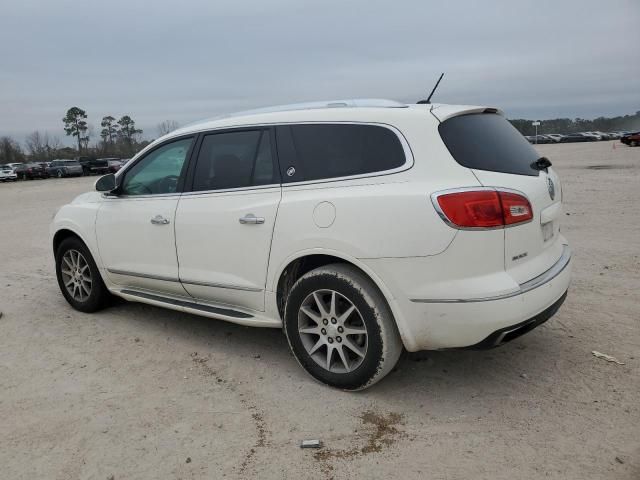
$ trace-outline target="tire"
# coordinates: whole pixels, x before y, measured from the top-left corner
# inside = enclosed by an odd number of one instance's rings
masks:
[[[56,174],[57,178],[63,178],[64,175],[63,174],[61,170],[58,170]]]
[[[62,241],[56,252],[55,258],[56,262],[56,275],[61,292],[67,301],[73,308],[82,312],[90,313],[98,311],[107,306],[112,297],[103,282],[99,271],[86,245],[78,237],[68,237]],[[83,272],[83,278],[87,277],[87,271],[90,276],[90,282],[82,281],[78,277],[78,281],[71,284],[72,292],[64,285],[69,282],[70,275],[65,272],[73,272],[73,265],[78,265]],[[78,252],[82,258],[75,264],[74,259],[78,259]],[[87,293],[86,285],[90,285]]]
[[[638,146],[638,142],[634,140],[635,141],[631,141],[630,144],[631,147],[635,147]]]
[[[362,390],[376,383],[389,373],[396,364],[403,350],[403,346],[391,310],[382,294],[369,278],[356,268],[346,264],[331,264],[308,272],[296,281],[289,294],[285,308],[284,330],[290,347],[299,364],[315,379],[330,386],[349,391]],[[325,308],[321,311],[318,305],[318,299]],[[327,370],[327,355],[330,359]],[[330,346],[332,354],[328,355]]]

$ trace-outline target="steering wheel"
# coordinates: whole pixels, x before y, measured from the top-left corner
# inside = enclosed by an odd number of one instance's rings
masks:
[[[158,181],[157,185],[159,193],[173,193],[177,190],[177,186],[179,177],[175,175],[170,175],[163,178]]]
[[[146,190],[146,192],[140,192],[142,193],[146,193],[153,194],[153,191],[146,185],[140,182],[137,182],[126,185],[126,190],[133,192],[136,192],[141,190],[142,189]]]

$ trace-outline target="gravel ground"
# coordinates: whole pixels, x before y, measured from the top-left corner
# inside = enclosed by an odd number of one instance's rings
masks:
[[[573,282],[565,305],[551,321],[508,345],[487,352],[449,351],[404,356],[396,371],[372,389],[354,395],[318,385],[296,365],[279,330],[251,329],[139,304],[120,303],[98,314],[88,315],[71,310],[57,289],[47,228],[56,209],[93,185],[94,177],[0,184],[0,286],[0,457],[3,479],[96,479],[287,478],[574,479],[639,479],[640,467],[640,150],[609,142],[591,144],[543,145],[538,148],[553,161],[563,180],[566,214],[562,228],[575,250]],[[320,450],[301,450],[298,443],[307,438],[320,438],[326,446]],[[616,356],[624,366],[593,357],[592,349]]]

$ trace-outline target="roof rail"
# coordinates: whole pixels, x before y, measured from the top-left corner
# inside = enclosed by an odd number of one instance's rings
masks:
[[[393,100],[383,99],[348,99],[344,100],[338,100],[320,101],[290,104],[260,108],[224,114],[191,122],[183,126],[180,130],[193,126],[207,122],[229,118],[252,115],[301,110],[337,108],[408,108],[407,104],[401,103]]]
[[[318,101],[284,105],[267,107],[232,113],[224,116],[223,118],[230,117],[258,114],[311,109],[340,108],[350,107],[389,108],[404,108],[408,105],[396,101],[383,99],[347,99],[342,100]]]

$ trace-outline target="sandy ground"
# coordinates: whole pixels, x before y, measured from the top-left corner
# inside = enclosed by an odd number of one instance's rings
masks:
[[[122,303],[98,314],[88,315],[71,310],[57,289],[47,228],[56,208],[92,186],[93,178],[34,181],[0,185],[0,311],[0,477],[7,479],[101,479],[281,478],[578,479],[640,479],[640,150],[603,142],[595,144],[543,145],[538,148],[551,159],[563,178],[566,207],[563,229],[575,251],[573,284],[566,302],[554,320],[500,349],[481,352],[453,351],[404,356],[396,371],[375,387],[359,394],[342,393],[317,384],[296,365],[279,330],[251,329],[143,305]],[[307,438],[320,438],[326,446],[321,450],[301,450],[298,443]],[[626,364],[609,363],[591,355],[592,349],[613,355]]]

